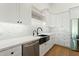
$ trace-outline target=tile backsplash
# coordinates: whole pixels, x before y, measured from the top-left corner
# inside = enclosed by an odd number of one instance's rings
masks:
[[[32,18],[31,22],[32,21],[32,30],[37,30],[38,27],[41,27],[43,31],[42,32],[49,32],[49,27],[47,25],[44,20],[38,20],[38,19]],[[40,33],[41,33],[41,32]]]

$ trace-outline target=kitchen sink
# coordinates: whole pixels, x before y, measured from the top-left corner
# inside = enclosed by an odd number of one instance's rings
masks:
[[[43,37],[39,39],[39,44],[42,44],[48,41],[49,40],[49,36],[48,35],[44,35],[42,34],[37,36]]]
[[[47,36],[49,35],[45,35],[41,34],[42,35],[37,35],[43,37]]]

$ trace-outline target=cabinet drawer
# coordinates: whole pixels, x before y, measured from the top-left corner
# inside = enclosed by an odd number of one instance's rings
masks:
[[[13,47],[6,50],[0,52],[0,56],[21,56],[22,52],[21,53],[22,49],[21,51],[21,45],[18,46],[14,47]]]

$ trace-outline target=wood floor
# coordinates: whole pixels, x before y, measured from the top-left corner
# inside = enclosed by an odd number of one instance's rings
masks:
[[[71,49],[63,47],[63,46],[56,45],[50,49],[45,55],[46,56],[79,56],[79,52],[77,51],[72,51]]]

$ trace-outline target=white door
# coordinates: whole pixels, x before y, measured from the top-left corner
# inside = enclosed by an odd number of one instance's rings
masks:
[[[54,35],[50,35],[50,44],[51,48],[50,46],[51,49],[53,47],[55,43],[54,39]]]

